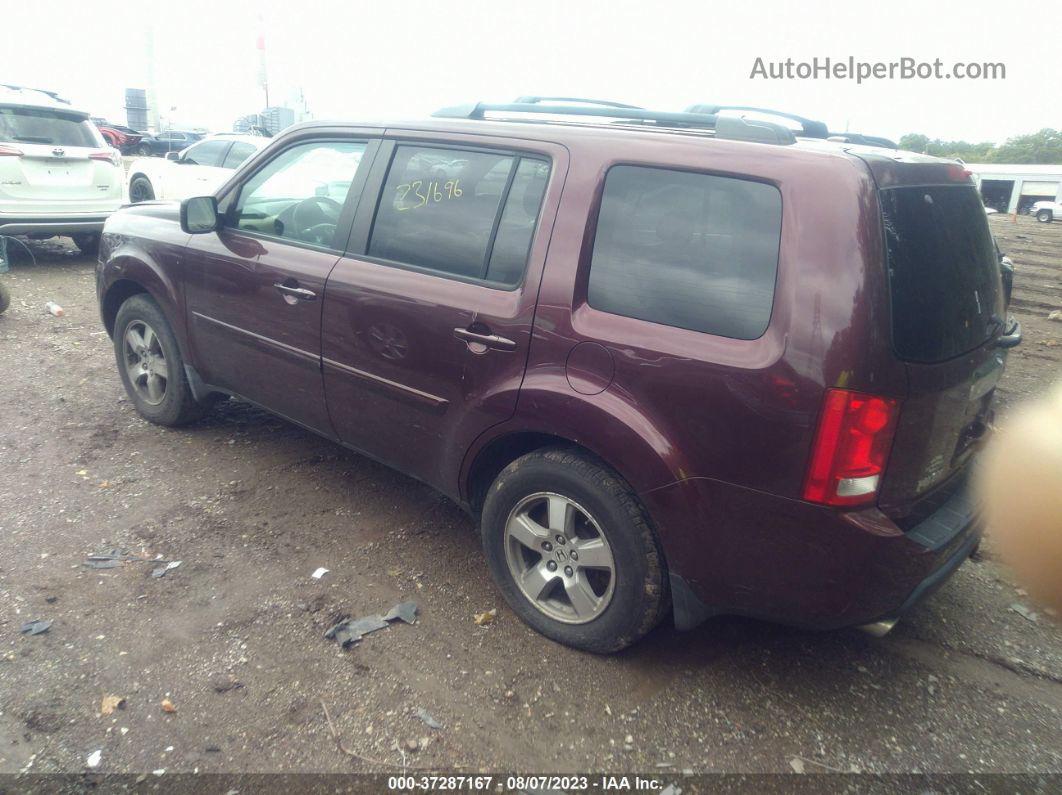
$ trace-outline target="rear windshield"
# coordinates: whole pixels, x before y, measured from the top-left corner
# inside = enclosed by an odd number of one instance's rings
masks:
[[[880,194],[884,221],[891,289],[893,342],[897,355],[906,360],[917,362],[939,362],[962,354],[981,346],[1003,322],[1002,286],[998,259],[980,198],[974,186],[957,186],[903,187],[882,190]]]
[[[97,147],[101,145],[91,124],[85,116],[46,109],[38,109],[14,107],[0,107],[0,142],[80,147]]]

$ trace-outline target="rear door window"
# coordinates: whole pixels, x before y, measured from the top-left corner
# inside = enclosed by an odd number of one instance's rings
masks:
[[[472,151],[402,145],[396,148],[384,186],[368,246],[368,256],[451,275],[511,286],[521,281],[550,167],[546,161],[513,153]]]
[[[781,221],[781,194],[775,186],[749,180],[636,166],[617,166],[608,171],[593,248],[588,289],[588,304],[603,311],[662,324],[738,339],[755,339],[763,334],[770,320],[778,262]]]
[[[38,109],[15,107],[0,107],[0,142],[34,144],[77,147],[99,147],[101,143],[97,133],[88,119],[84,116],[45,109]]]
[[[976,186],[903,187],[887,189],[880,192],[890,279],[893,341],[896,354],[903,359],[916,362],[938,362],[958,356],[984,344],[1001,324],[1004,314],[1001,277],[996,251]]]

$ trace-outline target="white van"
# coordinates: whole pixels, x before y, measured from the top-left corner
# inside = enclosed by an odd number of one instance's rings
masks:
[[[0,234],[44,238],[68,234],[85,254],[95,254],[105,219],[123,203],[123,172],[120,152],[107,145],[86,112],[75,109],[52,92],[0,84]]]

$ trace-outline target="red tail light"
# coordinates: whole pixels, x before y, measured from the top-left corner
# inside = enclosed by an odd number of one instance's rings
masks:
[[[0,156],[14,156],[19,157],[23,155],[23,151],[16,147],[4,144],[0,144]]]
[[[893,399],[839,389],[827,389],[812,452],[803,495],[806,500],[832,505],[846,506],[870,503],[876,498],[889,453],[898,415],[898,402]]]
[[[116,150],[112,150],[98,151],[90,153],[88,157],[91,160],[95,160],[108,162],[115,166],[121,166],[122,162],[120,153]]]

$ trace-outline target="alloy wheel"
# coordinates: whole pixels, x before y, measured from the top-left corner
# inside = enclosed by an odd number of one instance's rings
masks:
[[[611,603],[615,587],[615,560],[607,539],[599,524],[588,511],[570,498],[552,492],[539,492],[522,499],[510,512],[504,531],[505,557],[513,580],[524,597],[540,611],[552,619],[571,624],[584,624],[597,618]]]
[[[169,378],[167,361],[158,336],[148,324],[141,320],[132,320],[125,330],[123,346],[125,366],[129,381],[141,400],[150,405],[159,405],[165,398]]]

